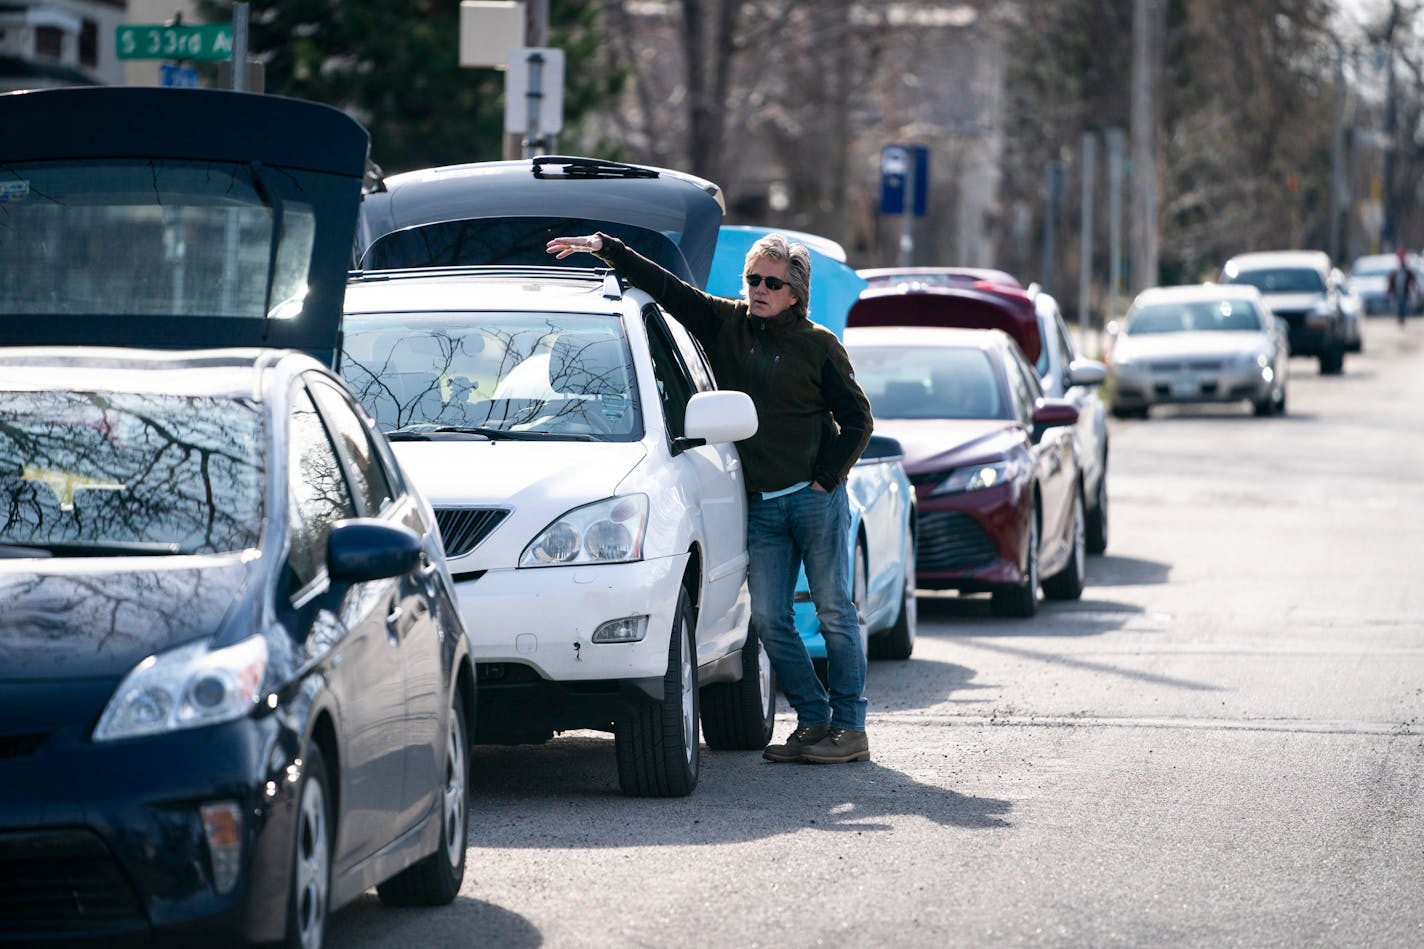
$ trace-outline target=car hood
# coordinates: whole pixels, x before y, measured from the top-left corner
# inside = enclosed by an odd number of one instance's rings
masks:
[[[1114,347],[1113,358],[1119,360],[1127,358],[1179,358],[1223,356],[1253,353],[1265,348],[1266,344],[1262,334],[1253,332],[1194,332],[1151,333],[1138,336],[1126,335],[1119,338]]]
[[[1325,295],[1320,292],[1295,292],[1291,293],[1269,293],[1263,294],[1264,300],[1272,310],[1283,312],[1300,312],[1310,310],[1318,303],[1325,299]]]
[[[1016,421],[1003,419],[973,420],[901,420],[876,418],[875,433],[895,438],[904,449],[904,467],[911,477],[924,473],[943,470],[1004,456],[1025,442],[1023,430]]]
[[[361,269],[399,269],[430,266],[475,265],[588,267],[592,258],[579,254],[558,262],[544,250],[548,238],[593,230],[607,231],[698,287],[706,286],[725,206],[720,188],[712,182],[669,169],[627,165],[569,156],[541,156],[529,160],[473,163],[417,170],[383,179],[381,189],[367,194],[362,202],[354,256]]]
[[[73,87],[0,94],[0,129],[24,131],[0,136],[0,208],[6,209],[6,234],[0,234],[0,259],[20,260],[19,277],[0,292],[0,345],[104,345],[178,349],[258,346],[298,349],[332,366],[370,136],[360,124],[335,108],[303,100],[218,90],[151,87]],[[56,299],[51,288],[55,272],[38,246],[88,235],[86,251],[97,260],[84,280],[65,280]],[[247,223],[230,231],[228,251],[214,248],[207,229],[221,204]],[[106,267],[145,276],[126,288],[105,287]],[[144,226],[159,211],[183,222],[183,227]],[[111,244],[123,247],[122,261],[114,260]],[[76,260],[77,246],[61,259]]]
[[[187,642],[217,634],[248,587],[255,568],[238,554],[195,557],[94,559],[0,560],[0,684],[60,679],[117,679],[146,657]]]

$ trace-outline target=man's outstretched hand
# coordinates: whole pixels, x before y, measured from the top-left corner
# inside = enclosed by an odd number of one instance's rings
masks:
[[[578,237],[558,237],[550,240],[546,246],[546,252],[556,255],[556,259],[562,259],[574,253],[594,253],[603,249],[603,240],[598,234]]]

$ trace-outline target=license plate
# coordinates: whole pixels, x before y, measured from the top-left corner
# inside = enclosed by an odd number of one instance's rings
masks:
[[[1194,379],[1178,379],[1171,382],[1171,390],[1174,397],[1182,398],[1193,397],[1199,394],[1199,387],[1198,382]]]

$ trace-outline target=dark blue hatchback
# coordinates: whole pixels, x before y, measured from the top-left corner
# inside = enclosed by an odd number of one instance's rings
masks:
[[[328,911],[375,884],[388,902],[446,903],[460,888],[466,850],[467,748],[474,694],[467,647],[429,505],[408,489],[380,432],[335,376],[307,355],[250,350],[168,353],[83,348],[38,350],[0,349],[0,785],[0,942],[95,936],[184,944],[284,940],[292,945],[317,946]]]

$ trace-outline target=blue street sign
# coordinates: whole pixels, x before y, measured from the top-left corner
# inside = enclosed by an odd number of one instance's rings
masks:
[[[198,72],[191,67],[170,63],[160,63],[159,68],[161,85],[167,87],[198,88]]]
[[[882,148],[881,165],[882,180],[881,195],[881,213],[888,215],[904,214],[905,194],[913,173],[913,214],[918,217],[924,216],[927,208],[928,180],[928,148],[924,146],[889,145]]]

